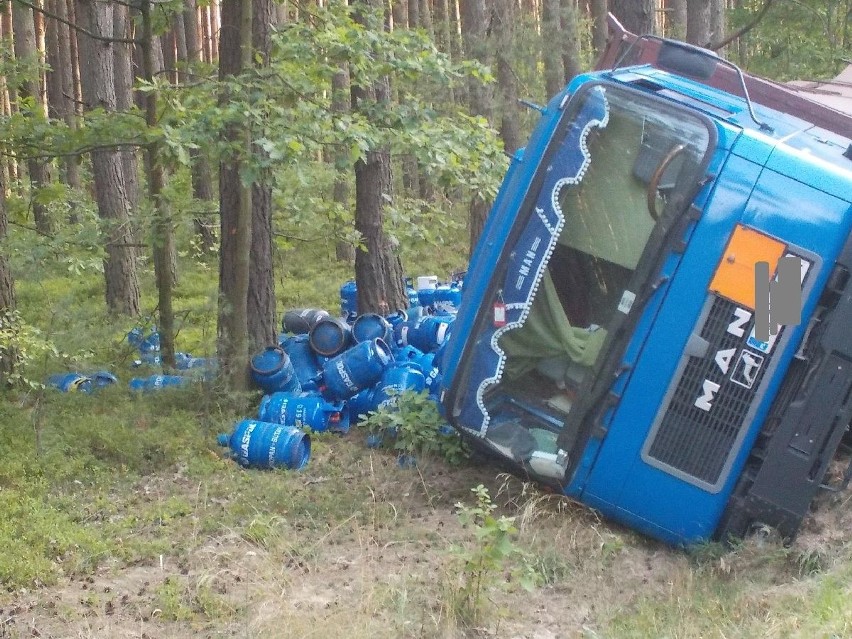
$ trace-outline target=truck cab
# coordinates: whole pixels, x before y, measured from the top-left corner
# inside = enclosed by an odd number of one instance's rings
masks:
[[[464,296],[444,357],[442,405],[449,421],[473,444],[520,474],[549,486],[657,539],[679,546],[744,533],[760,522],[792,539],[834,459],[852,417],[852,238],[852,117],[812,103],[767,82],[745,74],[711,52],[674,41],[628,34],[611,20],[611,39],[599,70],[578,76],[547,105],[525,149],[515,154],[469,265]],[[795,279],[796,317],[781,323],[780,281],[787,292]],[[848,467],[839,482],[849,483]]]

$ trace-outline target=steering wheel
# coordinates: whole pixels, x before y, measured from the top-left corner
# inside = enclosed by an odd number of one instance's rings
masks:
[[[659,189],[659,183],[666,170],[673,160],[688,147],[684,144],[679,144],[671,148],[655,170],[648,184],[647,195],[647,204],[648,210],[653,220],[657,221],[659,217],[656,206],[657,193]]]

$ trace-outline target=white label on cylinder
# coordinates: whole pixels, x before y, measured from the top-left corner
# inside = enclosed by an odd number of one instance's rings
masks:
[[[433,290],[437,288],[438,277],[435,275],[431,275],[427,276],[417,276],[417,290]]]

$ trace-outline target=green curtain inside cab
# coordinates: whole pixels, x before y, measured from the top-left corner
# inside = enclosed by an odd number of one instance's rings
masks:
[[[558,242],[586,254],[634,270],[655,223],[647,211],[646,194],[647,184],[635,176],[641,172],[642,157],[637,161],[643,141],[644,122],[627,116],[621,111],[612,111],[606,129],[592,131],[587,141],[592,161],[580,185],[563,187],[559,200],[566,220]],[[556,370],[569,377],[577,375],[578,367],[589,367],[595,363],[606,336],[604,328],[574,327],[570,325],[555,288],[558,284],[546,270],[524,326],[504,333],[499,344],[507,355],[506,372],[509,378],[518,377],[541,365],[545,366],[550,377]],[[588,282],[589,287],[597,286],[595,282]]]

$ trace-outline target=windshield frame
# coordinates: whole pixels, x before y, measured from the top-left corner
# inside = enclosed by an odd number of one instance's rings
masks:
[[[565,426],[580,423],[573,449],[582,451],[600,417],[612,403],[599,406],[613,384],[624,353],[646,303],[659,284],[654,276],[661,270],[665,258],[673,249],[682,252],[686,246],[678,246],[675,241],[683,237],[690,223],[696,220],[701,213],[692,203],[708,179],[707,170],[718,146],[718,133],[713,120],[705,114],[689,108],[675,101],[609,78],[592,80],[581,86],[566,103],[545,149],[540,156],[534,173],[502,248],[472,325],[473,329],[467,337],[452,384],[447,390],[444,402],[450,422],[474,442],[488,443],[481,426],[471,427],[457,422],[461,412],[461,401],[467,393],[473,366],[471,359],[479,341],[478,337],[487,331],[492,318],[492,306],[505,280],[508,258],[530,220],[546,176],[547,167],[563,141],[588,92],[598,86],[624,93],[640,96],[643,101],[658,103],[661,111],[685,115],[704,124],[708,133],[707,145],[702,159],[694,171],[695,180],[675,198],[668,201],[647,242],[631,279],[630,290],[636,294],[636,299],[628,315],[618,314],[613,320],[601,353],[589,376],[586,392],[581,395],[586,399],[572,409]],[[570,480],[582,456],[572,453],[565,477],[566,482]]]

